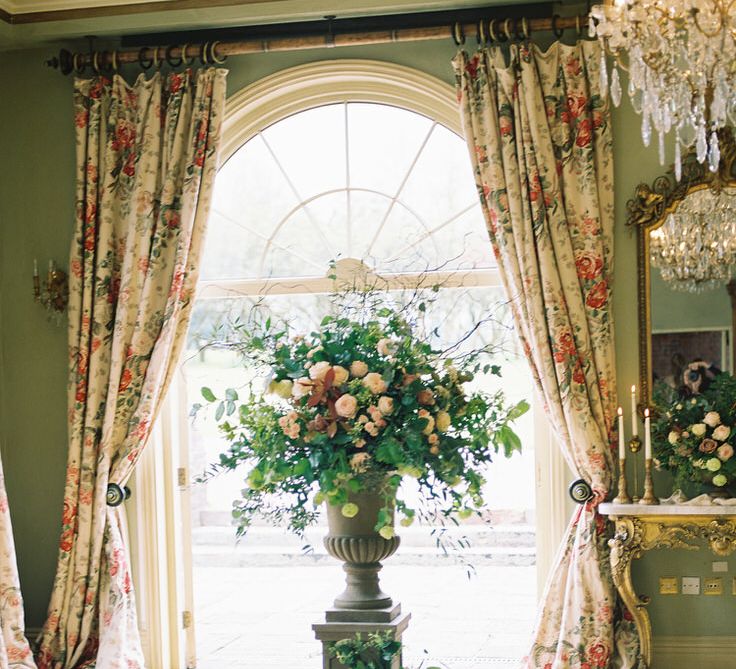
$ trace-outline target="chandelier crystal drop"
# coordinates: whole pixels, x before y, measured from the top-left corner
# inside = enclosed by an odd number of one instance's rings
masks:
[[[653,231],[650,236],[650,260],[652,265],[660,270],[663,279],[675,290],[693,293],[699,293],[724,285],[730,280],[733,266],[736,262],[736,189],[725,189],[715,192],[707,188],[689,194],[674,212],[669,215],[662,226]]]
[[[736,6],[732,0],[610,0],[606,3],[593,6],[590,13],[590,35],[598,37],[605,51],[613,56],[613,70],[609,77],[605,57],[602,61],[601,79],[604,89],[610,84],[612,102],[618,106],[621,96],[619,68],[628,70],[628,93],[634,110],[642,115],[642,139],[647,147],[655,133],[661,148],[666,134],[674,132],[676,144],[686,149],[694,145],[699,163],[708,162],[709,169],[714,172],[718,169],[719,147],[716,131],[726,125],[736,125]],[[677,150],[675,158],[676,170],[679,174],[679,157],[686,152]],[[660,147],[660,161],[665,160]]]

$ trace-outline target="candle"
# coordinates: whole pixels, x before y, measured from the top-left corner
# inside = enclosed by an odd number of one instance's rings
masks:
[[[619,458],[622,462],[625,458],[626,454],[626,450],[624,436],[624,426],[623,411],[622,407],[618,407],[617,414],[618,412],[618,426],[619,448]]]
[[[631,412],[632,436],[634,437],[638,436],[638,428],[637,407],[636,390],[636,386],[632,384],[631,391]]]
[[[645,420],[644,418],[645,441],[645,459],[649,461],[652,457],[651,437],[650,418],[650,413],[648,407],[644,412]]]
[[[54,261],[51,259],[50,258],[48,269],[49,275],[53,274],[54,270]]]
[[[34,258],[33,265],[33,275],[34,277],[38,277],[39,276],[38,269],[38,264],[37,259]]]

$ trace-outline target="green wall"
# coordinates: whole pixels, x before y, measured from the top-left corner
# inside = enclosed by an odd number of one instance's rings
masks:
[[[43,621],[54,572],[66,457],[65,386],[66,354],[64,329],[48,322],[42,309],[31,299],[31,270],[34,256],[43,267],[50,256],[65,267],[72,224],[74,200],[74,154],[70,80],[42,66],[46,51],[4,53],[0,79],[0,125],[3,129],[0,180],[0,390],[0,438],[29,626],[39,626]],[[615,315],[617,327],[618,384],[624,401],[625,389],[638,382],[635,236],[624,226],[626,201],[639,181],[650,181],[663,170],[657,163],[656,150],[643,148],[639,134],[639,120],[625,103],[614,112],[616,203]],[[692,625],[693,604],[681,596],[664,599],[655,596],[658,575],[706,575],[710,560],[705,552],[700,557],[675,552],[651,556],[636,566],[635,577],[642,591],[653,596],[652,611],[655,633],[664,635],[687,634],[729,634],[728,613],[732,613],[731,596],[698,599],[697,608],[710,622],[695,630]],[[284,68],[316,60],[346,57],[385,60],[420,69],[452,83],[450,62],[455,50],[449,41],[258,55],[230,59],[229,94],[260,78]],[[660,479],[658,493],[667,493],[667,480]]]

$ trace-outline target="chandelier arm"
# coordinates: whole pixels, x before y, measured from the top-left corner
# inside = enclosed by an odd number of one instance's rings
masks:
[[[714,38],[724,31],[725,27],[724,13],[724,8],[719,7],[717,2],[713,3],[720,11],[716,12],[718,17],[719,25],[712,33],[702,28],[698,19],[699,11],[697,8],[693,10],[692,14],[693,18],[693,22],[695,26],[701,34],[708,38]]]

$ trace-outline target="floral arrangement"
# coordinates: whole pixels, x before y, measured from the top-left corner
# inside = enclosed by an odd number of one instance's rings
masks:
[[[498,365],[483,362],[482,351],[460,354],[457,345],[440,351],[418,327],[426,307],[424,300],[400,308],[374,298],[324,317],[318,330],[306,335],[291,336],[287,326],[276,326],[270,318],[261,323],[238,324],[225,345],[239,349],[247,363],[268,369],[271,377],[266,392],[250,390],[243,401],[237,389],[229,388],[221,398],[208,388],[201,389],[229,446],[209,473],[245,468],[247,485],[234,504],[233,514],[241,535],[258,514],[299,534],[316,519],[320,503],[338,505],[346,518],[358,514],[353,494],[380,489],[386,498],[375,529],[385,538],[393,537],[393,511],[400,513],[402,526],[411,524],[415,518],[430,521],[469,516],[482,508],[483,467],[500,451],[507,457],[521,448],[520,441],[510,424],[529,408],[526,402],[508,405],[502,393],[470,392],[463,386],[481,372],[501,375]],[[411,508],[395,495],[404,476],[418,479],[422,508]]]
[[[653,454],[658,467],[673,472],[676,485],[682,486],[688,482],[707,484],[723,489],[733,485],[736,480],[736,459],[733,454],[736,441],[736,379],[728,374],[721,374],[704,393],[686,398],[673,398],[667,406],[658,408],[658,415],[652,424],[653,440]]]

